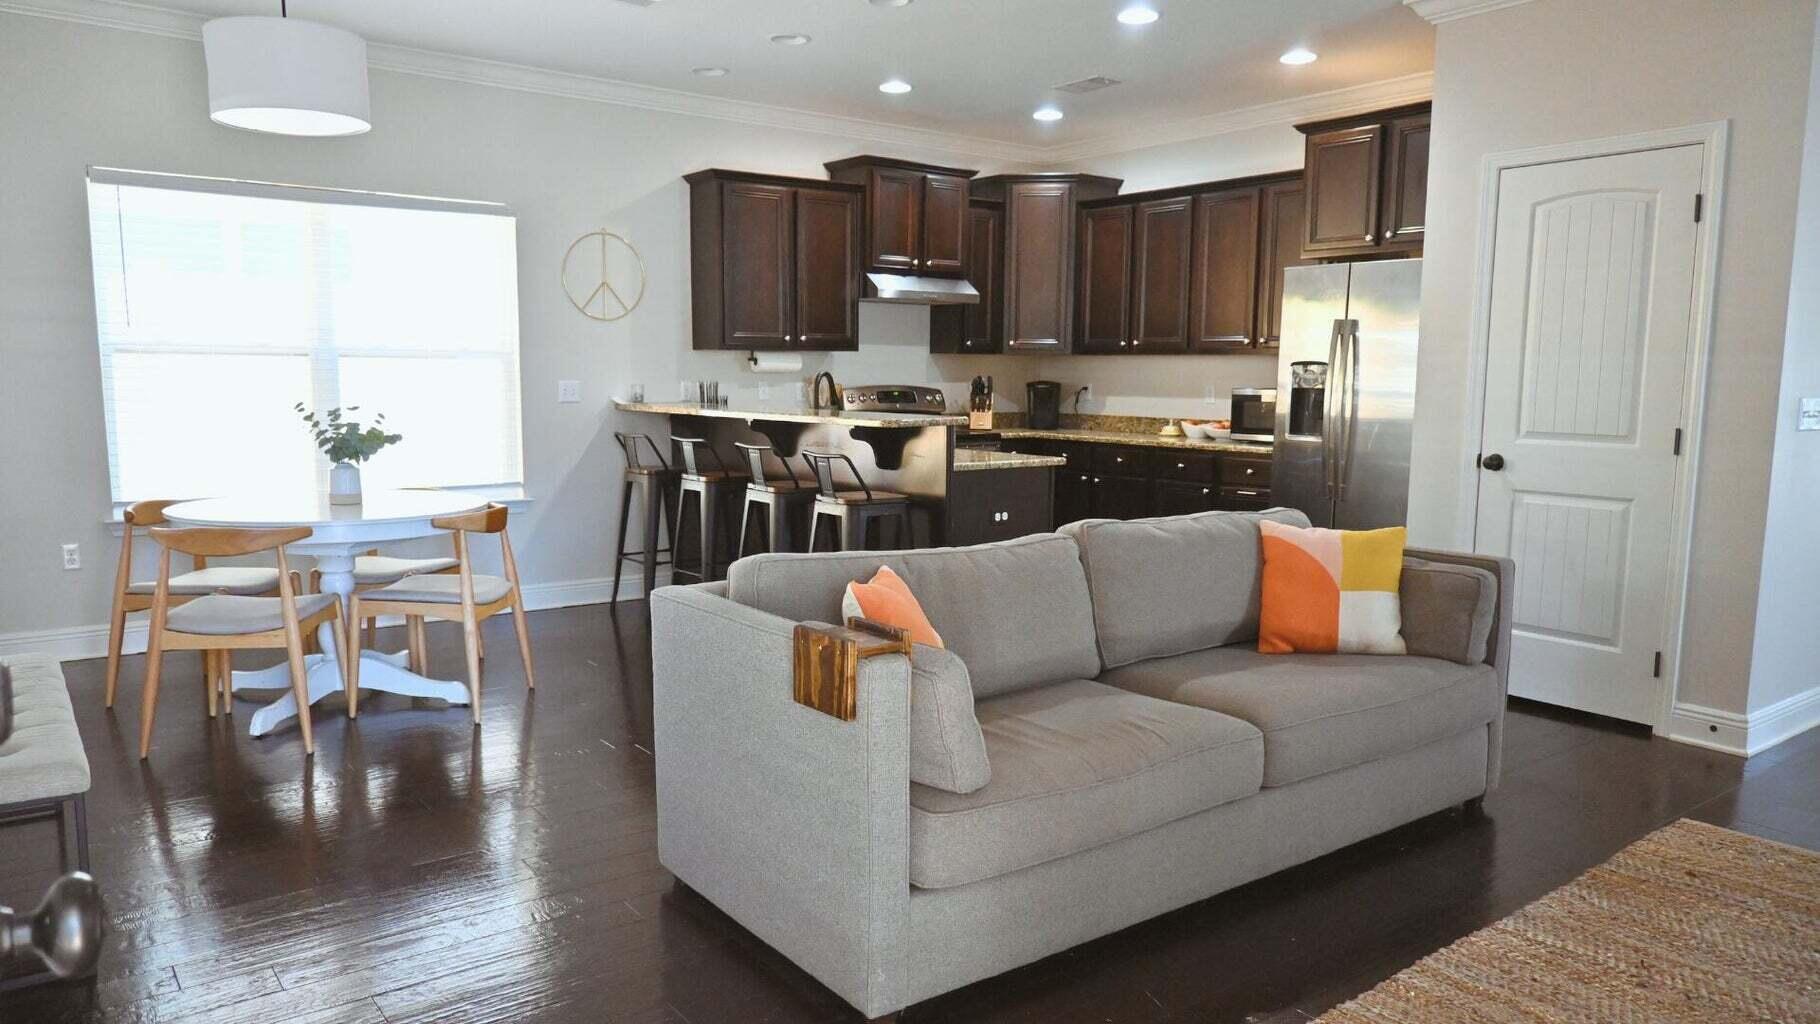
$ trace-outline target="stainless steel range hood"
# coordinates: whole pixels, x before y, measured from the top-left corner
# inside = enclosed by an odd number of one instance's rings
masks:
[[[868,288],[863,300],[892,303],[928,305],[949,305],[976,304],[981,300],[978,291],[966,280],[883,273],[867,273]]]

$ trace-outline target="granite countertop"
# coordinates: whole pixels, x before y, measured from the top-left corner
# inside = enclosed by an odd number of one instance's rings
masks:
[[[798,404],[719,406],[709,406],[688,402],[632,402],[615,400],[614,406],[622,411],[689,416],[782,422],[830,424],[857,427],[918,428],[937,426],[965,426],[969,420],[965,415],[854,412],[820,409]]]
[[[1198,440],[1185,437],[1165,437],[1153,432],[1145,433],[1076,428],[1036,429],[1021,427],[1009,427],[997,431],[1004,439],[1036,438],[1165,448],[1269,456],[1274,448],[1271,444],[1225,440]]]
[[[1050,468],[1066,466],[1066,459],[1059,456],[1036,455],[977,449],[962,448],[954,450],[954,472],[1034,468]]]

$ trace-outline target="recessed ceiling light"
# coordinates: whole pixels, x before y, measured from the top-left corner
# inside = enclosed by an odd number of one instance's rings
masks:
[[[1155,9],[1145,4],[1139,3],[1126,7],[1118,13],[1117,20],[1123,24],[1137,26],[1150,24],[1158,20],[1160,16]]]
[[[808,44],[811,40],[810,36],[798,33],[771,34],[770,41],[777,44],[791,46],[799,46]]]
[[[713,78],[724,77],[729,73],[727,68],[716,66],[704,66],[692,68],[692,73],[700,77]]]
[[[880,84],[878,88],[880,92],[894,95],[912,92],[911,84],[899,78],[892,78]]]
[[[890,7],[894,8],[907,6],[912,0],[868,0],[872,5],[882,7]]]
[[[1317,60],[1317,54],[1304,47],[1295,47],[1283,54],[1278,60],[1285,65],[1298,66],[1309,64]]]
[[[1036,109],[1031,116],[1035,119],[1044,122],[1052,122],[1060,120],[1064,117],[1064,113],[1057,107],[1050,105]]]

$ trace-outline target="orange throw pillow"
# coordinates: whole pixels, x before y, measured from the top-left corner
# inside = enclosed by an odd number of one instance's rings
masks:
[[[888,567],[881,566],[870,580],[864,583],[855,581],[848,584],[843,601],[843,616],[860,617],[907,630],[912,642],[943,649],[944,643],[929,621],[921,606],[901,577]]]
[[[1335,653],[1404,654],[1406,648],[1400,632],[1400,578],[1407,531],[1402,527],[1357,531],[1296,527],[1265,520],[1260,522],[1262,571],[1258,651],[1262,653]]]

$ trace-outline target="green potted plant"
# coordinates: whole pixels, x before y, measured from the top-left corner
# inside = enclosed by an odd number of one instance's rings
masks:
[[[333,464],[330,475],[330,504],[351,505],[361,503],[360,464],[370,459],[381,450],[402,440],[404,435],[384,431],[384,413],[376,414],[371,426],[364,426],[360,421],[348,418],[346,414],[358,411],[358,406],[331,409],[320,415],[298,402],[295,407],[311,432],[315,442]]]

